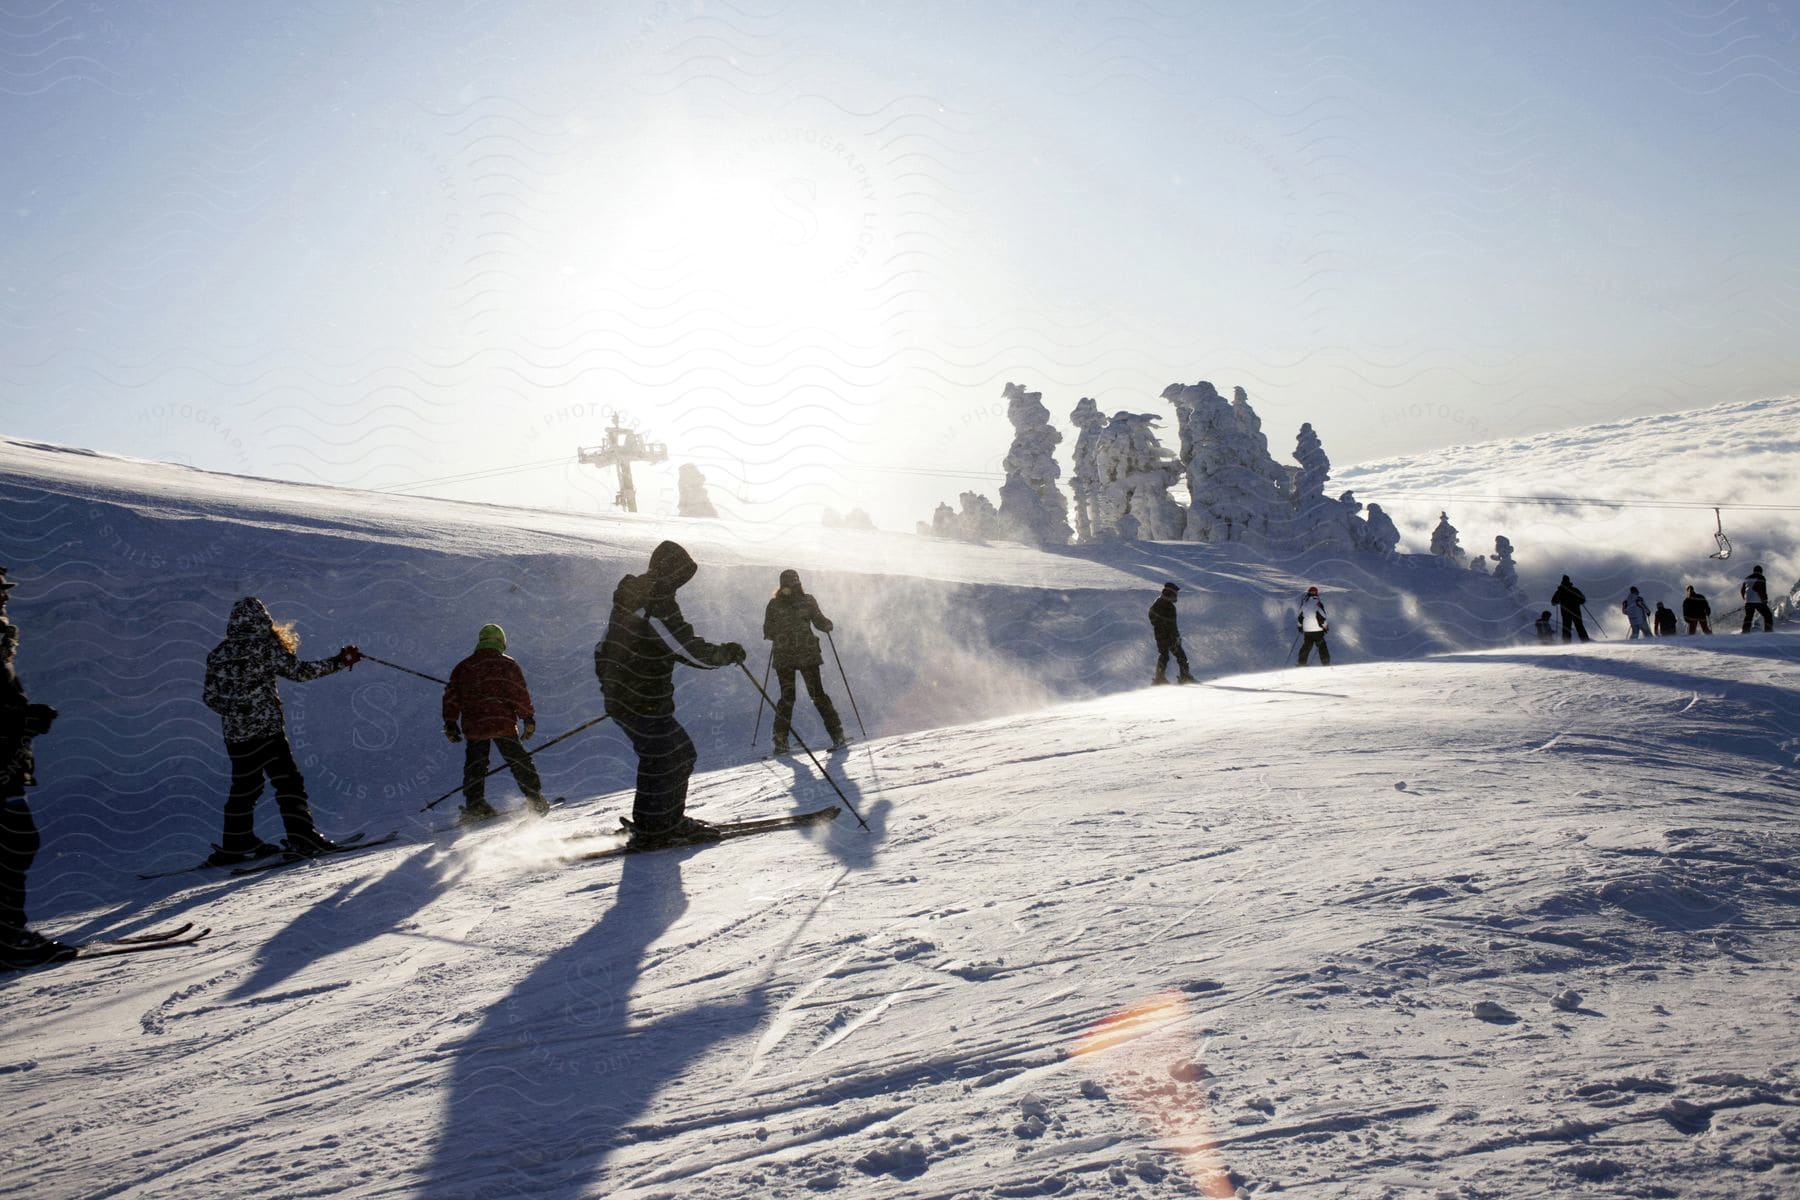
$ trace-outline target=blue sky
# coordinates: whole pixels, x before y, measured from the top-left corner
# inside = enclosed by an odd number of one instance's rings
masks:
[[[1800,303],[1800,4],[879,5],[674,3],[488,5],[320,4],[249,14],[242,5],[77,6],[0,9],[0,135],[8,149],[0,271],[0,432],[255,474],[577,508],[605,504],[613,482],[572,462],[617,409],[707,473],[722,504],[750,516],[812,522],[822,506],[868,508],[884,528],[905,527],[966,486],[994,492],[1008,434],[1000,392],[1009,379],[1039,390],[1059,418],[1088,394],[1108,410],[1161,411],[1164,385],[1201,379],[1247,388],[1279,453],[1309,419],[1337,463],[1797,389]],[[673,465],[640,481],[647,508],[673,509]]]

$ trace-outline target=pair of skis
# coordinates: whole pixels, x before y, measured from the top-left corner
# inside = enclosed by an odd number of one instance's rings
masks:
[[[310,854],[287,850],[259,859],[250,859],[236,865],[206,862],[159,872],[141,873],[137,876],[145,881],[207,871],[229,866],[231,875],[238,876],[254,874],[317,859],[358,852],[390,843],[398,839],[400,831],[396,830],[379,838],[369,839],[366,833],[359,831],[340,840],[335,849]]]
[[[166,929],[110,939],[100,939],[74,944],[69,950],[34,963],[15,963],[0,970],[30,970],[70,962],[193,945],[202,940],[211,932],[210,928],[195,928],[193,921]]]
[[[835,805],[803,813],[717,824],[707,835],[663,840],[648,844],[635,845],[626,842],[609,847],[563,856],[562,862],[573,864],[660,850],[709,845],[720,841],[731,840],[763,833],[827,822],[840,815],[841,808]],[[621,836],[629,836],[629,823],[621,819]]]

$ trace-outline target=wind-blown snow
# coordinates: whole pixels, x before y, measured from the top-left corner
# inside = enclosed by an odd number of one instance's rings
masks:
[[[202,946],[0,978],[0,1064],[9,1100],[0,1195],[570,1197],[1293,1195],[1307,1197],[1540,1195],[1780,1198],[1800,1187],[1795,975],[1800,656],[1791,635],[1458,651],[1508,627],[1493,579],[1424,562],[1330,583],[1338,667],[1230,674],[1284,654],[1297,575],[1214,547],[1115,547],[1089,556],[816,530],[775,545],[732,521],[598,520],[258,484],[7,445],[0,492],[27,688],[64,714],[39,750],[46,851],[33,875],[34,911],[48,932],[86,937],[195,920],[215,929]],[[704,635],[743,636],[779,565],[797,565],[832,616],[874,737],[830,765],[873,832],[850,821],[709,848],[562,867],[558,854],[599,843],[628,803],[624,757],[604,725],[543,766],[568,801],[549,817],[434,837],[409,824],[395,845],[254,878],[136,881],[129,869],[197,857],[218,816],[221,750],[198,696],[199,662],[236,592],[259,591],[322,653],[346,639],[426,670],[459,658],[484,613],[506,625],[553,733],[597,709],[586,662],[600,596],[662,536],[679,536],[705,565],[682,598]],[[328,831],[386,827],[456,777],[427,685],[369,665],[286,691],[291,729]],[[747,761],[748,684],[716,672],[683,683],[703,757],[691,811],[716,820],[804,809],[836,800],[806,760]],[[1174,574],[1190,651],[1215,674],[1200,687],[1142,689],[1150,583]]]

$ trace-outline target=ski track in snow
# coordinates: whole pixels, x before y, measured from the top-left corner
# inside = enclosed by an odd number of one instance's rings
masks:
[[[1594,674],[1509,653],[1332,669],[1331,696],[1308,694],[1318,674],[1238,677],[1231,688],[1146,691],[1042,712],[1016,732],[995,721],[892,747],[875,742],[892,829],[865,868],[844,867],[829,850],[854,824],[566,869],[551,865],[557,840],[604,821],[604,804],[576,800],[538,827],[509,826],[169,896],[158,921],[202,897],[215,940],[152,965],[95,963],[6,982],[6,1042],[31,1058],[8,1076],[17,1111],[0,1195],[891,1195],[1215,1195],[1274,1188],[1299,1196],[1481,1196],[1544,1188],[1593,1195],[1783,1196],[1800,1180],[1800,1090],[1792,1042],[1800,873],[1794,862],[1796,712],[1747,709],[1742,690],[1800,683],[1785,637],[1755,655],[1687,646],[1593,648]],[[1673,719],[1650,755],[1616,754],[1623,722],[1657,709]],[[755,796],[764,767],[750,764],[705,779],[723,800]],[[979,812],[950,762],[985,763]],[[594,936],[623,907],[632,922]]]

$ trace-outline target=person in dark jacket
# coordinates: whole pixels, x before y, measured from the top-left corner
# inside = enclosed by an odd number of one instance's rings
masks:
[[[1585,594],[1573,585],[1568,575],[1564,575],[1552,598],[1552,607],[1560,610],[1562,639],[1565,643],[1571,642],[1572,633],[1579,637],[1580,642],[1587,643],[1590,639],[1583,622],[1581,610],[1585,602]]]
[[[1552,615],[1548,609],[1541,613],[1534,626],[1538,639],[1541,643],[1548,643],[1554,640],[1555,632]]]
[[[28,928],[25,906],[27,874],[42,842],[26,798],[26,789],[36,784],[32,739],[48,733],[57,714],[53,706],[30,703],[14,668],[19,639],[19,629],[4,617],[4,603],[0,603],[0,969],[18,969],[72,957],[75,948],[47,938]],[[0,602],[13,585],[5,579],[5,568],[0,568]]]
[[[792,713],[796,698],[796,674],[804,681],[809,696],[824,723],[833,750],[843,747],[846,741],[840,717],[821,679],[822,649],[813,629],[828,633],[834,628],[833,623],[822,615],[815,597],[805,592],[796,569],[781,571],[778,588],[766,605],[762,636],[771,642],[771,666],[780,688],[774,711],[773,744],[774,754],[788,754]]]
[[[1769,604],[1767,583],[1761,565],[1756,565],[1749,576],[1744,579],[1740,586],[1740,595],[1743,601],[1743,621],[1740,633],[1752,632],[1755,618],[1760,614],[1763,632],[1772,632],[1773,626],[1772,612]]]
[[[297,656],[298,639],[290,625],[278,627],[260,598],[247,597],[236,602],[229,617],[226,638],[208,654],[202,699],[219,716],[232,774],[222,838],[209,862],[222,865],[276,852],[277,848],[259,839],[254,832],[254,808],[266,777],[272,786],[286,832],[285,847],[295,853],[316,854],[339,849],[316,829],[303,779],[286,736],[284,712],[277,687],[277,676],[304,683],[354,666],[363,657],[355,645],[346,646],[330,658],[302,662]]]
[[[1188,659],[1180,638],[1177,616],[1178,584],[1169,580],[1164,585],[1158,598],[1150,607],[1148,613],[1157,652],[1157,660],[1152,685],[1165,685],[1169,683],[1166,674],[1167,663],[1172,654],[1178,666],[1177,684],[1197,683],[1190,672]]]
[[[695,575],[698,566],[681,545],[665,540],[653,550],[645,575],[626,575],[615,588],[608,628],[595,649],[595,670],[603,693],[606,713],[628,737],[639,758],[634,806],[632,844],[642,846],[718,835],[712,826],[684,815],[688,780],[698,757],[692,741],[675,717],[673,669],[677,661],[704,668],[742,664],[746,653],[739,643],[712,644],[700,638],[681,613],[675,592]],[[677,654],[657,630],[666,630],[690,658]]]
[[[535,764],[520,740],[533,738],[536,730],[534,711],[527,685],[518,662],[504,653],[507,642],[503,628],[491,623],[480,627],[475,651],[456,665],[444,690],[441,710],[445,735],[452,744],[466,739],[462,791],[461,820],[472,823],[498,815],[484,797],[491,747],[497,747],[534,815],[549,812]]]
[[[1712,634],[1709,621],[1711,610],[1710,605],[1705,596],[1696,592],[1692,585],[1687,585],[1682,604],[1682,616],[1687,623],[1687,633],[1693,636],[1697,631]]]
[[[1678,631],[1678,623],[1674,612],[1663,603],[1658,601],[1653,616],[1653,628],[1655,635],[1659,637],[1676,635]]]

